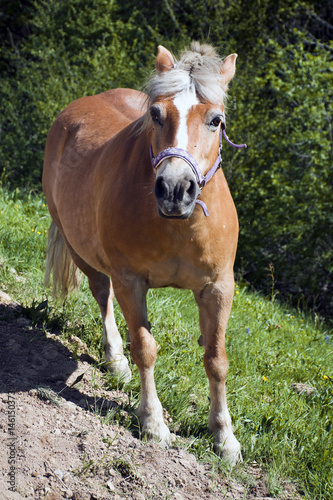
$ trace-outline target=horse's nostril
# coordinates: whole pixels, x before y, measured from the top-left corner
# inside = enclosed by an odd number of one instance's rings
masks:
[[[188,194],[191,198],[194,198],[196,195],[196,183],[192,180],[190,180],[189,183],[189,185],[186,190]]]
[[[168,199],[170,191],[168,183],[161,177],[156,180],[156,181],[154,190],[156,198],[165,200]]]
[[[172,179],[166,178],[164,176],[160,176],[160,177],[156,179],[154,190],[155,195],[158,200],[163,203],[168,202],[173,203],[177,205],[182,204],[186,205],[190,203],[197,197],[198,193],[198,189],[195,180],[189,179],[181,179],[176,182]]]

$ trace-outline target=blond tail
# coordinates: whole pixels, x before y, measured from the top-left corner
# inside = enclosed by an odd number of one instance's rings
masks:
[[[79,271],[72,258],[69,250],[65,243],[64,239],[53,220],[48,233],[48,244],[46,265],[44,285],[47,287],[51,281],[51,272],[53,276],[53,296],[59,296],[63,299],[74,290],[78,288],[81,280]]]

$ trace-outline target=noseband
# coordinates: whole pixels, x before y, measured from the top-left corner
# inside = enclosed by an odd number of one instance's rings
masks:
[[[200,196],[202,189],[213,176],[221,165],[222,161],[221,153],[222,149],[222,134],[228,144],[236,148],[247,148],[246,144],[237,145],[230,141],[225,131],[225,125],[222,121],[221,126],[219,148],[219,152],[214,164],[204,177],[201,172],[198,164],[194,157],[187,151],[181,148],[171,147],[162,151],[154,157],[152,147],[150,145],[150,156],[152,165],[155,171],[164,160],[169,158],[176,157],[180,158],[186,162],[191,168],[196,177],[200,191],[198,196]],[[208,217],[209,213],[206,204],[201,200],[196,199],[196,203],[201,206],[206,217]]]

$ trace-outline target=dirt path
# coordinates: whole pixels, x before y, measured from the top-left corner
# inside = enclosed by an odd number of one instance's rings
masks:
[[[79,360],[73,359],[72,353],[57,337],[31,327],[28,319],[23,316],[20,307],[5,294],[0,294],[0,474],[0,499],[60,500],[65,498],[77,500],[128,499],[140,500],[149,499],[199,500],[225,499],[268,499],[264,475],[259,466],[244,466],[243,474],[246,484],[239,484],[230,478],[215,474],[207,464],[198,463],[195,457],[179,446],[165,451],[155,443],[143,443],[134,434],[115,423],[105,423],[105,419],[98,416],[110,410],[122,412],[127,400],[127,395],[119,391],[103,391],[103,375],[92,367],[92,361],[88,355],[82,355]],[[295,492],[286,489],[282,498],[296,499]],[[81,374],[83,379],[70,388]],[[80,342],[75,337],[72,342]]]

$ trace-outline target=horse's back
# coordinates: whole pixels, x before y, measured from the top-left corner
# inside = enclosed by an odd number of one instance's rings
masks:
[[[83,97],[76,100],[70,104],[59,114],[50,130],[46,146],[46,154],[50,148],[71,146],[75,148],[78,153],[90,152],[101,146],[109,140],[118,132],[127,125],[141,117],[145,111],[146,94],[130,89],[113,89],[97,95]],[[62,144],[64,136],[66,137],[65,144]]]
[[[139,118],[144,114],[146,105],[146,94],[130,89],[115,89],[93,96],[88,96],[77,99],[67,106],[57,117],[50,130],[46,143],[43,174],[43,188],[48,200],[54,197],[56,191],[62,188],[62,182],[70,183],[76,181],[80,175],[81,186],[85,179],[89,182],[93,166],[98,164],[97,157],[102,152],[103,146],[109,142],[118,132]]]

